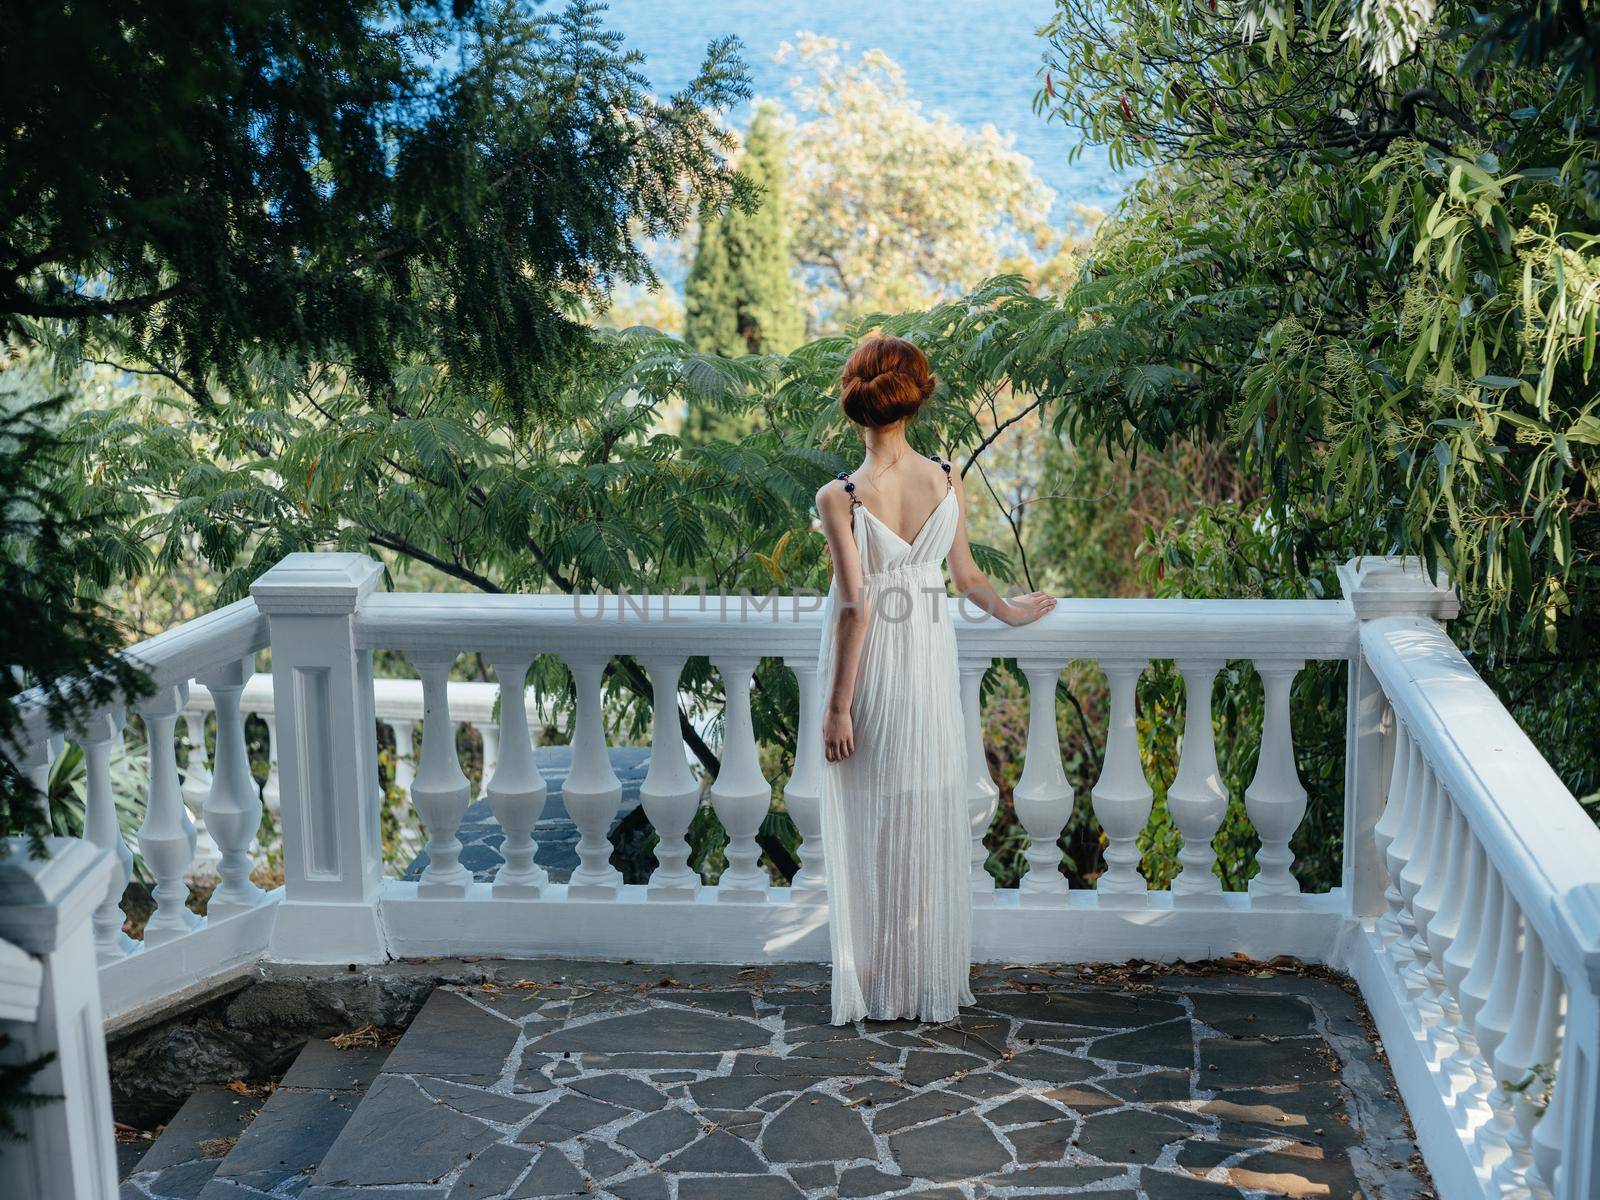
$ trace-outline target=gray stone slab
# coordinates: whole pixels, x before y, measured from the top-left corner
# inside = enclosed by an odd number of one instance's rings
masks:
[[[433,992],[387,1060],[384,1070],[392,1074],[418,1074],[454,1078],[495,1078],[501,1075],[521,1032],[516,1024],[479,1007],[460,995],[439,988]]]
[[[803,1164],[794,1166],[789,1169],[789,1175],[798,1186],[809,1191],[836,1187],[839,1177],[838,1169],[831,1164]]]
[[[1018,1163],[1025,1164],[1055,1163],[1060,1161],[1072,1145],[1078,1126],[1070,1119],[1009,1129],[1004,1136],[1014,1149]]]
[[[540,1111],[536,1119],[518,1134],[517,1141],[523,1144],[565,1141],[580,1134],[615,1121],[630,1114],[632,1110],[609,1104],[580,1095],[568,1094],[559,1097]]]
[[[994,1172],[1011,1160],[1011,1154],[986,1124],[974,1114],[966,1113],[891,1135],[889,1143],[901,1173],[938,1182],[949,1182],[985,1176]]]
[[[141,1159],[136,1174],[152,1173],[200,1159],[220,1160],[262,1107],[263,1099],[241,1095],[226,1088],[206,1085],[196,1088]]]
[[[1326,1043],[1318,1039],[1209,1038],[1199,1042],[1201,1086],[1210,1089],[1248,1087],[1266,1082],[1305,1083],[1330,1080],[1338,1076],[1339,1064]]]
[[[940,1051],[910,1051],[900,1075],[909,1083],[918,1086],[950,1078],[959,1073],[979,1069],[987,1065],[984,1059],[971,1054]]]
[[[1183,1172],[1171,1172],[1148,1169],[1141,1172],[1141,1187],[1148,1200],[1241,1200],[1243,1194],[1237,1189],[1223,1184],[1213,1183]],[[1336,1195],[1353,1200],[1360,1193],[1353,1191],[1340,1194],[1320,1193],[1289,1193],[1300,1195]]]
[[[1126,1077],[1107,1077],[1098,1081],[1098,1086],[1122,1099],[1145,1104],[1169,1104],[1190,1100],[1192,1095],[1191,1073],[1186,1070],[1158,1070]]]
[[[1032,1165],[991,1177],[985,1182],[994,1187],[1082,1189],[1127,1175],[1129,1170],[1120,1166],[1056,1165]],[[1090,1194],[1097,1197],[1102,1194],[1097,1191]]]
[[[602,1181],[637,1168],[639,1159],[604,1142],[591,1140],[581,1143],[581,1164],[583,1170],[595,1179]]]
[[[387,1073],[380,1075],[321,1163],[311,1182],[319,1186],[431,1184],[499,1139],[495,1129],[434,1100],[408,1079]]]
[[[584,1193],[589,1190],[579,1171],[559,1148],[547,1145],[535,1158],[532,1168],[513,1193],[514,1200],[536,1197],[570,1196]]]
[[[984,1115],[995,1127],[1004,1127],[1062,1120],[1072,1115],[1062,1109],[1034,1096],[1020,1096],[984,1110]]]
[[[1194,1064],[1195,1048],[1192,1025],[1187,1017],[1088,1042],[1085,1052],[1092,1058],[1168,1068],[1189,1068]]]
[[[278,1089],[267,1101],[248,1128],[241,1134],[201,1196],[201,1200],[226,1200],[228,1189],[248,1188],[270,1193],[289,1180],[306,1177],[318,1166],[353,1114],[362,1097],[351,1093]]]
[[[667,1200],[669,1193],[669,1185],[666,1177],[652,1173],[608,1184],[606,1189],[621,1200]]]
[[[661,1169],[674,1173],[713,1174],[755,1174],[768,1170],[767,1163],[757,1156],[747,1143],[727,1131],[719,1129],[712,1132],[660,1163]]]
[[[601,1074],[574,1079],[569,1086],[572,1090],[596,1099],[638,1111],[654,1111],[666,1106],[667,1100],[659,1091],[646,1082],[618,1074]]]
[[[1197,1018],[1222,1033],[1234,1036],[1277,1037],[1308,1036],[1316,1033],[1315,1013],[1308,1001],[1296,997],[1264,994],[1252,991],[1238,992],[1195,991],[1190,994]]]
[[[701,1134],[702,1124],[688,1113],[678,1108],[669,1108],[639,1119],[622,1130],[614,1140],[648,1161],[656,1161],[687,1145]]]
[[[325,1040],[317,1039],[306,1043],[279,1083],[279,1088],[296,1088],[338,1091],[365,1092],[382,1069],[391,1048],[358,1046],[342,1049]]]
[[[536,1152],[532,1148],[498,1143],[488,1147],[469,1161],[448,1195],[448,1200],[470,1200],[504,1193],[516,1183],[531,1165]]]
[[[1099,1029],[1127,1029],[1174,1019],[1186,1015],[1181,1004],[1162,998],[1156,998],[1089,989],[1077,990],[1052,990],[978,996],[978,1007],[1028,1021],[1091,1027]]]
[[[509,1097],[477,1087],[451,1080],[420,1076],[416,1081],[429,1096],[467,1116],[502,1125],[519,1125],[537,1110],[538,1102],[532,1098]]]
[[[1138,1164],[1154,1162],[1166,1146],[1193,1136],[1191,1127],[1169,1115],[1133,1109],[1100,1114],[1084,1119],[1076,1141],[1077,1148],[1106,1162]]]
[[[770,1175],[753,1175],[749,1176],[695,1177],[681,1179],[678,1189],[678,1200],[801,1200],[803,1193],[790,1181],[780,1176]]]
[[[768,1045],[773,1034],[750,1021],[703,1011],[657,1008],[600,1019],[556,1031],[530,1043],[529,1051],[540,1053],[590,1051],[611,1054],[624,1051],[663,1052],[720,1052]]]
[[[975,1106],[977,1102],[974,1098],[943,1090],[933,1089],[916,1094],[892,1104],[880,1107],[872,1117],[873,1129],[881,1135],[967,1110]]]
[[[1100,1075],[1103,1071],[1100,1067],[1080,1056],[1039,1047],[1017,1054],[999,1069],[1005,1074],[1020,1080],[1039,1081],[1056,1084],[1077,1083]]]
[[[687,1091],[695,1103],[704,1108],[742,1109],[750,1106],[768,1096],[789,1093],[802,1085],[791,1079],[776,1079],[760,1074],[748,1074],[716,1077],[690,1084]]]
[[[852,1159],[876,1157],[875,1144],[858,1111],[828,1095],[810,1095],[802,1093],[771,1119],[760,1139],[761,1149],[770,1163],[844,1162]]]
[[[847,1169],[841,1173],[838,1182],[838,1196],[846,1198],[872,1197],[906,1190],[914,1183],[910,1178],[883,1172],[874,1167],[863,1166]]]

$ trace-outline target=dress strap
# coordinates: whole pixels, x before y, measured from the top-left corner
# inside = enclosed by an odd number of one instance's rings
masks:
[[[946,476],[947,482],[947,491],[953,489],[952,465],[948,460],[942,459],[938,454],[930,454],[928,457],[942,468]]]
[[[861,507],[862,503],[856,494],[856,486],[850,478],[848,472],[840,472],[835,478],[843,482],[845,490],[850,498],[852,510]]]

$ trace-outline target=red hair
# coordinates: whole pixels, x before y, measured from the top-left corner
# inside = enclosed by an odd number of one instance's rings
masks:
[[[931,396],[937,381],[923,352],[910,342],[897,337],[884,335],[865,341],[852,353],[843,370],[840,403],[842,411],[855,424],[868,427],[882,427],[892,425],[915,415]]]

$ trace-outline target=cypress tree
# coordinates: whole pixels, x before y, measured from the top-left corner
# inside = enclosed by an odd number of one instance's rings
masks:
[[[750,183],[761,190],[760,202],[749,211],[730,210],[703,215],[695,259],[686,283],[686,341],[697,350],[731,356],[753,353],[784,353],[794,348],[803,336],[804,324],[798,291],[790,269],[790,234],[786,192],[785,138],[774,106],[764,104],[757,112],[747,133],[740,169]]]

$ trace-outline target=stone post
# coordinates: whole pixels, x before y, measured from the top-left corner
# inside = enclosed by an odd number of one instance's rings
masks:
[[[358,608],[378,583],[383,567],[371,557],[352,553],[291,553],[252,584],[252,595],[271,627],[274,712],[279,764],[285,891],[274,929],[271,955],[306,962],[382,961],[386,953],[377,911],[382,872],[371,651],[357,648],[355,630]]]
[[[1348,692],[1343,888],[1351,917],[1376,918],[1386,912],[1384,893],[1388,876],[1373,833],[1385,806],[1394,748],[1394,719],[1385,695],[1358,649],[1350,664]],[[1344,599],[1350,604],[1358,624],[1383,617],[1412,615],[1446,621],[1459,614],[1459,601],[1442,571],[1436,584],[1419,558],[1368,556],[1350,560],[1336,569]]]
[[[0,1196],[44,1200],[115,1200],[119,1192],[92,913],[105,897],[114,860],[109,852],[81,839],[47,838],[49,858],[31,859],[25,839],[10,839],[8,856],[0,863],[0,1032],[10,1039],[0,1051],[0,1064],[19,1064],[50,1054],[54,1057],[27,1085],[31,1093],[56,1099],[15,1113],[26,1140],[0,1148]]]

